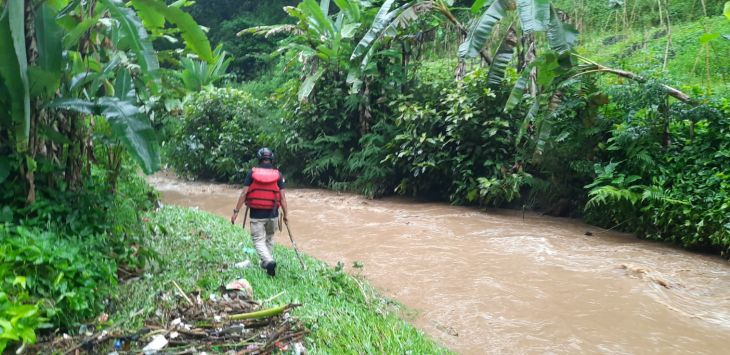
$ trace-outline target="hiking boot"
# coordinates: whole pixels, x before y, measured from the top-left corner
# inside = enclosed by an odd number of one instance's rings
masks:
[[[268,275],[273,276],[271,277],[275,276],[276,272],[275,273],[276,266],[276,262],[274,261],[272,261],[268,263],[263,267],[266,269]]]

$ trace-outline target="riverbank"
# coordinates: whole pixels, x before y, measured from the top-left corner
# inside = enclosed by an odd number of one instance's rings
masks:
[[[385,296],[396,300],[412,311],[407,319],[435,340],[454,351],[465,354],[503,353],[646,353],[711,354],[722,352],[730,325],[730,300],[725,297],[730,285],[730,266],[719,257],[696,254],[660,243],[638,240],[630,235],[602,230],[571,219],[549,217],[509,210],[491,209],[486,211],[437,203],[426,203],[404,198],[369,200],[359,195],[316,189],[288,189],[287,198],[291,209],[289,218],[300,250],[332,265],[342,261],[348,272],[361,274]],[[166,203],[198,207],[227,219],[240,191],[235,186],[205,182],[187,182],[162,173],[148,179],[161,193]],[[278,236],[275,242],[290,245],[285,236]]]
[[[256,266],[258,259],[253,250],[248,233],[222,218],[194,208],[166,206],[155,212],[150,212],[145,223],[154,234],[148,241],[148,247],[159,254],[159,262],[137,280],[122,284],[111,302],[116,309],[110,318],[117,327],[132,329],[141,327],[145,319],[155,314],[157,307],[156,299],[160,293],[173,291],[171,281],[176,281],[186,293],[199,289],[201,298],[206,299],[217,292],[217,287],[236,279],[245,278],[252,286],[255,300],[264,300],[263,308],[281,304],[298,303],[303,305],[292,311],[291,315],[301,320],[310,333],[304,343],[310,354],[329,353],[449,353],[398,317],[401,307],[393,301],[384,298],[365,282],[347,274],[339,267],[333,267],[304,255],[307,271],[302,270],[292,249],[275,246],[275,255],[279,264],[276,277],[272,278]],[[245,261],[249,259],[252,266],[244,268],[236,267]]]

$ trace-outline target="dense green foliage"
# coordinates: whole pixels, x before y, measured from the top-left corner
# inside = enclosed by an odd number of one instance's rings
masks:
[[[276,43],[280,36],[272,38],[237,37],[236,34],[243,29],[256,26],[282,23],[287,20],[287,15],[281,10],[284,6],[297,4],[297,0],[269,0],[265,1],[253,0],[206,0],[198,1],[188,10],[198,23],[211,29],[208,34],[211,41],[217,45],[222,45],[224,50],[230,53],[233,58],[229,71],[240,80],[248,80],[256,78],[270,71],[275,63],[270,55],[276,48]]]
[[[169,142],[169,162],[176,171],[183,175],[198,176],[202,178],[241,181],[253,163],[256,150],[267,142],[267,124],[264,120],[263,104],[246,92],[228,88],[209,88],[190,95],[184,103],[183,114],[176,129],[172,133],[173,140]]]
[[[568,14],[582,31],[604,33],[608,31],[621,32],[626,29],[647,29],[657,27],[664,27],[668,16],[671,23],[678,24],[698,20],[705,16],[713,16],[721,14],[725,0],[681,1],[657,0],[556,0],[552,2]]]
[[[10,209],[23,192],[15,185],[8,185],[0,197],[5,206],[2,212],[3,223],[0,228],[0,288],[4,291],[0,298],[0,318],[15,322],[12,309],[24,309],[29,312],[10,327],[3,326],[5,335],[26,332],[21,339],[9,337],[5,340],[20,340],[31,343],[35,340],[34,329],[40,326],[49,329],[75,327],[100,314],[105,308],[105,301],[113,291],[119,277],[140,271],[154,255],[144,245],[148,234],[141,223],[143,211],[151,208],[156,195],[141,177],[137,176],[130,167],[126,167],[115,193],[110,193],[104,171],[99,169],[85,182],[82,192],[41,190],[35,203],[24,208]],[[0,343],[0,349],[7,344]]]
[[[152,256],[144,246],[147,233],[142,227],[140,213],[149,208],[156,196],[138,175],[138,167],[149,174],[160,167],[159,146],[152,123],[155,104],[168,88],[162,78],[170,73],[160,68],[160,57],[173,64],[187,54],[214,65],[216,59],[204,32],[181,7],[182,1],[169,6],[157,0],[43,1],[8,0],[0,3],[0,178],[3,187],[0,196],[0,353],[10,344],[21,346],[35,341],[37,328],[75,332],[78,326],[98,316],[118,279],[138,274]],[[155,52],[152,42],[162,37],[181,46],[175,50]]]
[[[730,246],[726,200],[728,192],[724,155],[708,151],[725,143],[726,103],[715,97],[689,102],[686,96],[676,94],[671,86],[687,90],[696,98],[723,92],[727,41],[715,32],[723,33],[730,22],[722,18],[704,18],[700,7],[686,11],[689,3],[619,2],[613,10],[604,2],[582,2],[568,11],[568,22],[595,34],[575,53],[576,31],[557,19],[559,11],[549,7],[549,2],[483,2],[471,9],[481,20],[469,22],[470,14],[458,6],[448,7],[448,2],[386,1],[371,6],[351,1],[336,1],[326,12],[316,1],[308,0],[286,11],[297,21],[295,26],[256,27],[248,33],[291,33],[287,40],[280,42],[281,62],[300,70],[301,78],[265,77],[245,85],[246,90],[266,86],[268,81],[283,82],[279,89],[257,97],[283,109],[283,125],[270,142],[279,152],[280,162],[292,178],[308,184],[359,191],[372,196],[399,193],[445,199],[458,204],[482,204],[533,208],[557,215],[582,216],[602,226],[636,232],[640,237],[677,242],[687,247],[725,252]],[[447,59],[457,54],[454,45],[451,53],[439,50],[449,30],[456,33],[464,23],[473,23],[458,53],[465,63]],[[666,13],[674,24],[670,51],[666,52],[667,36],[650,26],[666,25]],[[599,62],[639,72],[641,76],[606,67],[578,54],[590,56],[600,49],[606,54],[596,56]],[[604,32],[615,27],[634,31],[615,39]],[[708,15],[718,14],[723,2],[707,1]],[[602,71],[620,76],[595,78],[590,75]],[[498,24],[515,20],[509,31]],[[470,57],[482,57],[482,63],[468,62]],[[696,53],[708,54],[697,64]],[[280,117],[266,119],[275,126]],[[684,102],[667,99],[667,93]],[[655,16],[662,5],[662,19]],[[685,84],[704,84],[704,88]]]
[[[728,100],[710,101],[707,106],[694,107],[678,104],[670,106],[668,115],[661,112],[662,102],[657,100],[656,89],[650,86],[643,88],[618,86],[612,88],[614,101],[605,111],[607,117],[613,116],[615,123],[606,142],[604,162],[595,166],[596,180],[589,185],[591,199],[586,206],[588,220],[607,226],[622,225],[624,229],[633,231],[645,238],[676,242],[686,247],[727,252],[730,241],[730,105]],[[663,121],[669,126],[666,135]]]
[[[730,45],[730,41],[720,36],[720,34],[730,34],[730,22],[718,12],[711,17],[700,21],[683,23],[673,26],[671,36],[667,35],[666,29],[658,28],[651,28],[641,32],[637,31],[620,33],[602,34],[597,33],[587,36],[579,51],[600,62],[613,66],[676,82],[680,82],[684,85],[701,85],[710,89],[720,96],[730,94]],[[666,45],[671,40],[669,47]]]
[[[275,244],[274,251],[278,265],[276,278],[269,277],[262,268],[255,267],[240,269],[231,266],[248,259],[255,265],[257,260],[249,234],[238,225],[232,225],[223,218],[193,209],[167,206],[157,211],[149,213],[147,225],[154,231],[154,237],[150,239],[150,247],[160,255],[159,267],[154,275],[122,286],[119,293],[114,298],[118,308],[114,321],[123,326],[141,326],[146,317],[161,307],[173,307],[172,300],[165,302],[154,296],[170,291],[170,280],[176,280],[185,291],[200,290],[205,299],[210,294],[219,292],[219,286],[239,278],[245,278],[252,285],[255,299],[263,302],[264,308],[289,302],[303,304],[292,312],[293,316],[302,320],[311,332],[305,339],[305,346],[309,353],[409,353],[430,354],[449,353],[428,339],[419,331],[398,317],[399,305],[379,295],[363,280],[348,275],[341,264],[334,268],[304,255],[307,270],[302,270],[293,250]],[[136,314],[135,318],[128,318],[128,314]]]
[[[143,223],[153,197],[132,162],[149,174],[160,167],[160,145],[168,162],[182,175],[240,182],[261,145],[273,146],[287,175],[304,184],[356,191],[375,196],[397,193],[447,200],[453,203],[532,208],[556,215],[581,216],[598,225],[633,232],[640,237],[677,243],[685,247],[727,254],[730,250],[730,106],[727,81],[730,55],[730,14],[720,15],[725,1],[672,1],[627,0],[597,1],[500,0],[488,1],[412,0],[258,1],[214,0],[163,2],[158,0],[40,1],[0,1],[0,169],[0,348],[34,342],[37,328],[70,330],[99,314],[119,279],[142,272],[155,253],[146,248],[146,237],[172,238],[163,228],[213,223],[179,210],[154,216],[156,225]],[[314,348],[349,351],[347,340],[376,323],[365,352],[403,352],[399,339],[415,332],[372,313],[373,303],[340,271],[318,267],[312,275],[283,277],[288,282],[305,282],[330,291],[325,298],[306,287],[290,292],[317,305],[302,315],[326,320],[312,323]],[[201,254],[168,254],[168,266],[180,260],[211,265],[221,251],[194,244]],[[365,323],[345,324],[348,317],[331,318],[323,309],[333,304],[346,308]],[[222,276],[208,269],[197,285],[209,289],[218,285]],[[438,351],[416,336],[412,348]],[[209,28],[215,51],[196,21]],[[262,282],[264,293],[273,294],[273,284]]]

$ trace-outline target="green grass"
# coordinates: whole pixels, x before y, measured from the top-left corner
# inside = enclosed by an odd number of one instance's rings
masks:
[[[270,277],[260,268],[248,234],[238,225],[234,226],[222,218],[195,209],[167,206],[156,212],[148,213],[148,225],[155,232],[148,245],[160,254],[160,266],[141,279],[121,286],[118,294],[112,301],[117,309],[111,318],[124,328],[140,327],[144,318],[155,312],[157,295],[161,292],[174,293],[170,280],[174,280],[187,292],[200,289],[205,297],[223,284],[238,278],[246,278],[253,285],[255,300],[265,300],[283,291],[283,295],[265,304],[265,307],[291,302],[303,304],[291,314],[302,320],[310,331],[305,344],[310,353],[400,353],[426,354],[449,353],[399,317],[400,305],[380,296],[364,282],[343,272],[340,267],[333,268],[318,260],[305,256],[307,271],[301,269],[293,250],[276,246],[275,255],[278,265],[276,278]],[[238,269],[226,267],[249,258],[254,266],[246,269]]]
[[[622,69],[660,78],[677,83],[679,87],[696,86],[710,89],[712,93],[719,95],[727,94],[730,81],[730,40],[720,37],[709,41],[707,45],[700,43],[700,37],[707,33],[730,34],[730,22],[723,16],[717,16],[706,19],[672,26],[672,43],[665,71],[661,70],[663,64],[668,37],[661,34],[662,28],[655,28],[644,31],[628,30],[623,33],[581,33],[582,42],[578,52],[600,63]],[[608,37],[622,36],[622,38],[614,43],[604,42]],[[709,80],[707,73],[706,59],[709,59]]]

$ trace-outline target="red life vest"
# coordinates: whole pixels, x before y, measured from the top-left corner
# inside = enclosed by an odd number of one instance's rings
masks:
[[[252,182],[247,191],[246,198],[246,205],[252,209],[277,209],[280,204],[281,198],[278,182],[281,176],[277,169],[253,168],[252,175]]]

